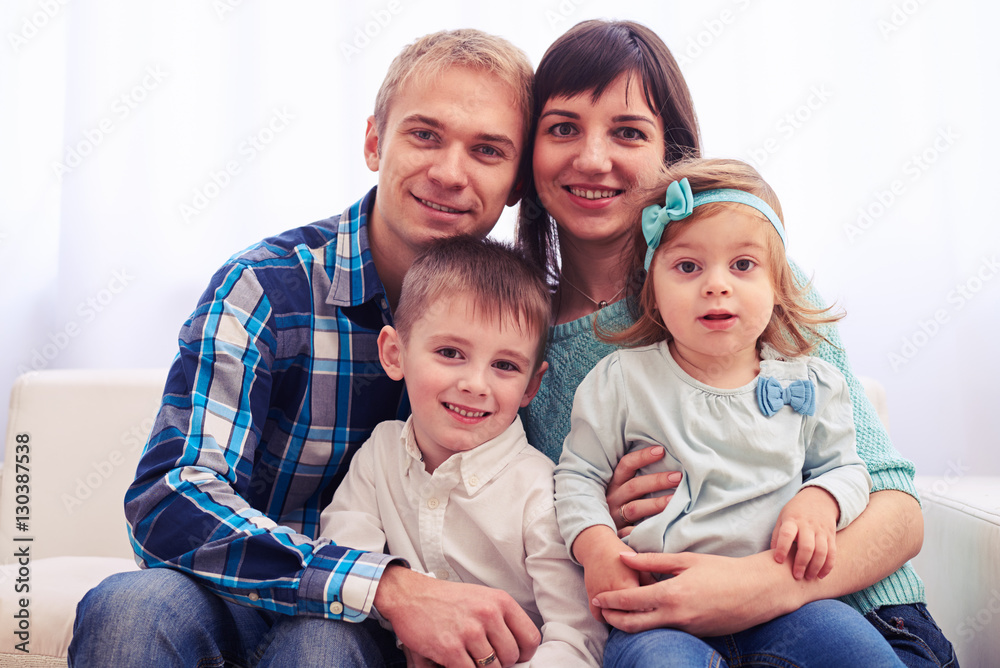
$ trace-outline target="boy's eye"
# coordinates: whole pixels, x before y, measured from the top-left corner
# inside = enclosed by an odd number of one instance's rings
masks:
[[[742,258],[734,262],[732,266],[735,270],[742,272],[746,272],[753,268],[756,264],[753,260]]]
[[[498,369],[504,371],[515,372],[520,371],[516,364],[508,361],[498,361],[493,364]]]
[[[454,359],[459,358],[460,354],[458,350],[453,348],[442,348],[436,352],[443,357],[450,359]]]
[[[694,262],[688,261],[681,261],[677,266],[678,270],[685,274],[689,274],[695,272],[698,267]]]

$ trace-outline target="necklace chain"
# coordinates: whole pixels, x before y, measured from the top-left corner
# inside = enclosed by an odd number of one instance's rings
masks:
[[[560,273],[560,282],[564,282],[595,305],[598,310],[602,309],[608,306],[609,302],[615,300],[624,291],[626,286],[624,285],[608,300],[596,300],[570,281],[565,275]]]

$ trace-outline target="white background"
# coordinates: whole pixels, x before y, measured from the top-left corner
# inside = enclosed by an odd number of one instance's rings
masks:
[[[34,368],[166,367],[175,353],[177,332],[214,270],[230,255],[265,236],[340,212],[376,182],[361,160],[365,121],[389,61],[406,42],[441,28],[476,27],[505,36],[523,48],[535,65],[553,39],[580,20],[597,17],[638,19],[661,35],[680,60],[695,99],[707,156],[743,158],[755,164],[776,189],[785,209],[792,257],[813,275],[822,294],[848,310],[841,328],[857,373],[878,377],[888,389],[894,442],[925,473],[1000,474],[994,419],[1000,410],[996,340],[1000,322],[1000,232],[991,193],[996,187],[1000,5],[976,1],[856,0],[818,3],[787,0],[677,2],[385,0],[282,2],[207,0],[177,2],[9,0],[0,6],[0,298],[5,318],[0,333],[0,396],[6,396],[17,373]],[[509,209],[494,234],[510,237],[513,218]]]

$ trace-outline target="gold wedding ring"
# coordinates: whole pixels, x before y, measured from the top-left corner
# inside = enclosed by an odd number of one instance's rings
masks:
[[[624,527],[629,525],[629,521],[625,514],[625,508],[627,504],[623,504],[620,508],[619,513],[620,511],[620,516]]]
[[[479,666],[486,666],[491,664],[497,659],[495,651],[492,651],[487,657],[479,659],[475,659],[475,663]]]

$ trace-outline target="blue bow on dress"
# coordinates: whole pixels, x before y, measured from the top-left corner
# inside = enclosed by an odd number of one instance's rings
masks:
[[[815,388],[812,380],[794,380],[785,388],[774,377],[759,377],[757,388],[758,405],[765,416],[770,417],[787,404],[800,414],[812,416],[815,411]]]

